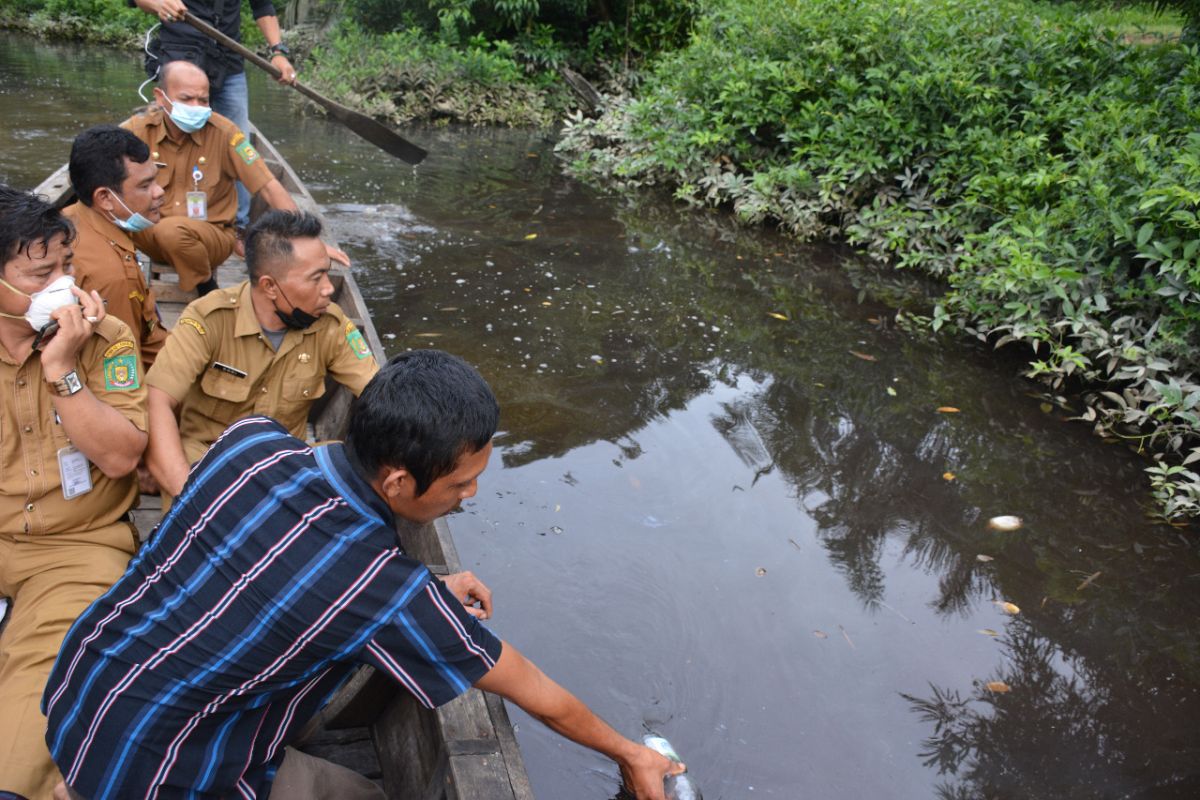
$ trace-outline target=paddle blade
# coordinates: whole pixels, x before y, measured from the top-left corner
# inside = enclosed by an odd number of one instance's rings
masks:
[[[414,165],[420,163],[427,154],[425,150],[405,139],[375,119],[341,105],[297,82],[293,84],[294,88],[326,109],[331,117],[342,123],[364,139],[394,156]]]

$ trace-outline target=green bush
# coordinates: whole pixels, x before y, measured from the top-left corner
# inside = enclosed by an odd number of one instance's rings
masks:
[[[378,117],[400,124],[417,120],[451,121],[475,124],[544,126],[557,119],[570,102],[562,84],[548,85],[528,76],[515,55],[513,45],[504,41],[491,42],[479,36],[459,47],[429,39],[423,32],[413,29],[379,35],[366,33],[353,23],[345,22],[313,53],[310,81],[337,99]]]
[[[1200,365],[1200,59],[1195,45],[1136,46],[1071,4],[1048,6],[1024,0],[816,0],[774,3],[769,14],[754,0],[714,0],[697,23],[690,46],[661,60],[638,98],[615,104],[601,120],[569,124],[561,147],[581,173],[602,176],[628,188],[662,184],[690,203],[728,206],[745,223],[774,222],[804,238],[842,236],[880,259],[940,276],[949,288],[928,319],[934,330],[948,324],[1001,345],[1019,341],[1033,349],[1029,372],[1060,390],[1084,388],[1088,419],[1105,435],[1129,438],[1163,458],[1151,474],[1167,515],[1200,514],[1200,480],[1187,465],[1200,457],[1200,386],[1190,377]]]

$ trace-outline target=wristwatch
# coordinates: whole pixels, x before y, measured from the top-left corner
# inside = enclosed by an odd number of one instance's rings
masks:
[[[71,370],[57,380],[50,382],[53,387],[59,396],[64,397],[68,397],[82,390],[83,386],[75,370]]]
[[[267,49],[267,54],[268,58],[278,54],[286,57],[290,55],[290,51],[286,44],[281,41],[281,42],[271,45]]]

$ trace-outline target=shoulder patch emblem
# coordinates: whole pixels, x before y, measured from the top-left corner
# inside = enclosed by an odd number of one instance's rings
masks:
[[[194,319],[186,317],[182,317],[178,320],[178,324],[190,326],[201,335],[206,335],[206,330],[200,322]]]
[[[357,358],[361,360],[370,357],[371,353],[361,333],[352,322],[347,322],[345,330],[345,336],[348,345]]]
[[[250,165],[260,158],[258,153],[248,140],[244,140],[234,147],[235,152],[239,155],[245,164]]]
[[[104,358],[109,359],[127,350],[131,352],[135,351],[135,343],[131,340],[119,340],[112,345],[105,351]]]
[[[127,391],[139,388],[137,357],[133,354],[128,354],[104,358],[103,367],[106,391]]]

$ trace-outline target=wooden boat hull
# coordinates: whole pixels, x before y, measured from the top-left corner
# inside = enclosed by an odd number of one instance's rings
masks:
[[[533,800],[533,795],[510,721],[501,698],[473,689],[437,710],[424,709],[408,692],[366,665],[353,676],[316,718],[309,722],[295,744],[313,754],[341,763],[380,781],[389,797],[428,800]],[[445,519],[426,525],[399,524],[398,534],[406,552],[425,563],[435,575],[445,575],[462,569]],[[359,328],[376,358],[382,363],[386,354],[361,294],[350,271],[339,267],[329,274],[335,288],[334,299]],[[330,378],[327,391],[310,413],[310,432],[315,441],[343,438],[353,395]],[[302,210],[321,216],[318,205],[294,171],[270,141],[254,129],[251,140],[270,169]],[[152,271],[152,283],[166,325],[173,324],[194,294],[181,292],[169,269],[158,264]],[[65,164],[34,190],[60,208],[74,200]],[[160,516],[157,498],[145,496],[135,518],[144,539]],[[223,286],[245,278],[244,264],[226,264],[218,273]],[[251,216],[262,212],[261,202],[256,199]]]

